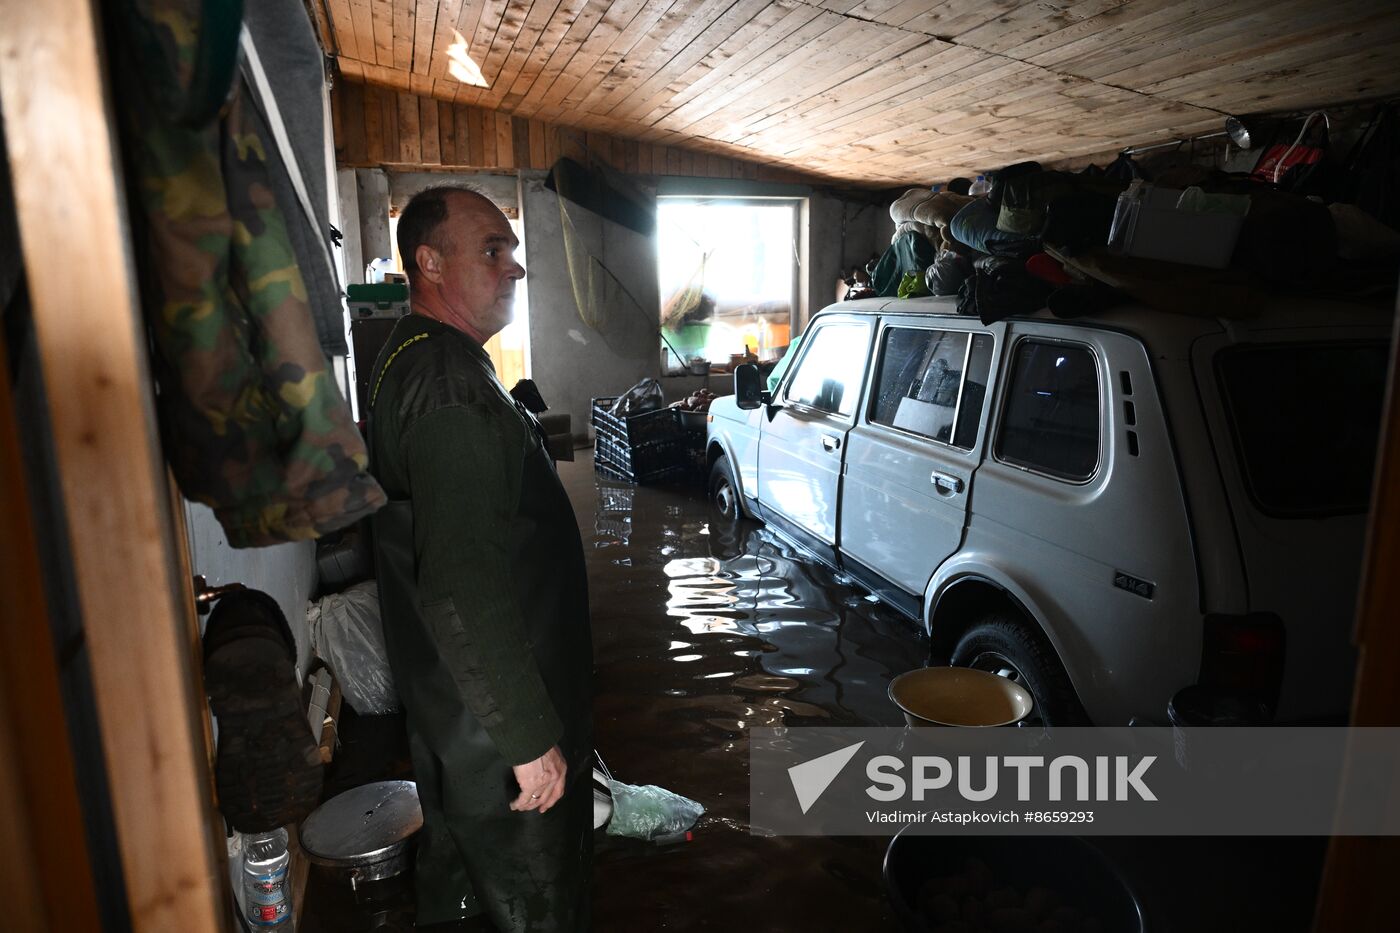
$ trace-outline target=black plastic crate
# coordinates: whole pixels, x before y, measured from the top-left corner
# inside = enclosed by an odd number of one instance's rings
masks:
[[[593,398],[592,420],[595,436],[595,470],[634,483],[650,483],[683,472],[686,465],[685,439],[674,410],[665,408],[624,418],[613,415],[608,410],[617,397]]]

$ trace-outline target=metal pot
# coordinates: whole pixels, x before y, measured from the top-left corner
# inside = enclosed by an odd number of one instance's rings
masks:
[[[363,884],[395,877],[410,866],[412,838],[422,826],[423,820],[415,783],[407,781],[386,781],[361,786],[338,795],[314,811],[302,825],[299,836],[301,846],[311,862],[328,869],[332,877],[356,890]]]

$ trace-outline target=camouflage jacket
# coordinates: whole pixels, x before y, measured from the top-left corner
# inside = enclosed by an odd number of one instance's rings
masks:
[[[315,537],[350,524],[384,504],[384,494],[367,470],[367,452],[319,343],[303,277],[292,248],[286,219],[299,205],[276,203],[273,174],[282,170],[269,129],[241,75],[233,80],[232,93],[213,120],[177,103],[181,92],[206,79],[212,44],[237,40],[237,29],[211,32],[196,12],[206,5],[188,0],[130,0],[124,35],[114,36],[126,151],[133,197],[144,304],[152,338],[162,432],[168,458],[183,494],[213,508],[232,547],[250,547]]]

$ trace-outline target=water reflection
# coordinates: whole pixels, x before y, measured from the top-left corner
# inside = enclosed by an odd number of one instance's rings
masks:
[[[889,929],[878,881],[882,841],[761,838],[748,823],[748,731],[763,726],[900,724],[901,717],[885,695],[891,677],[923,664],[928,644],[911,624],[756,522],[727,522],[709,510],[700,489],[638,488],[594,477],[585,460],[561,470],[583,530],[588,563],[596,666],[595,741],[616,776],[630,783],[655,783],[699,800],[708,808],[691,845],[667,851],[600,838],[596,929]],[[699,913],[679,908],[680,890],[706,904]],[[800,898],[771,896],[778,889],[807,892]]]

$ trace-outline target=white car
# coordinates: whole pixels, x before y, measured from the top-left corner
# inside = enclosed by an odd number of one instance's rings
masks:
[[[1357,306],[1289,299],[1248,322],[1124,307],[1092,318],[1062,321],[1045,312],[988,325],[955,313],[952,299],[862,300],[833,305],[812,319],[792,364],[769,394],[751,366],[736,373],[736,395],[713,403],[707,443],[711,497],[722,514],[760,518],[927,628],[933,662],[975,667],[1015,678],[1031,691],[1041,720],[1051,724],[1166,722],[1169,699],[1191,684],[1278,722],[1341,722],[1348,708],[1355,659],[1350,637],[1389,352],[1390,314]]]

